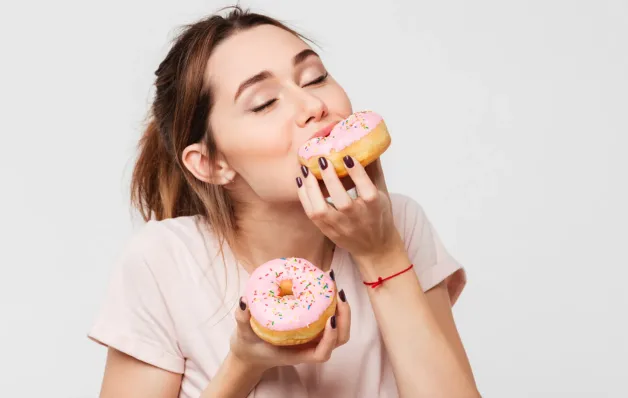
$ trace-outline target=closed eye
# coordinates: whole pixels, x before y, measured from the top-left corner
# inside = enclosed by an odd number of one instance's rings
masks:
[[[327,72],[323,75],[322,75],[316,79],[304,85],[304,87],[306,87],[312,85],[319,84],[323,82],[327,79],[329,73]]]
[[[262,111],[270,106],[278,100],[276,99],[272,99],[268,101],[259,106],[252,109],[250,110],[253,112],[257,113]],[[328,78],[329,73],[327,71],[325,74],[306,84],[303,86],[305,87],[322,83],[323,82]]]
[[[274,103],[278,99],[272,99],[259,106],[252,109],[251,110],[251,111],[256,113],[261,111],[265,109]]]

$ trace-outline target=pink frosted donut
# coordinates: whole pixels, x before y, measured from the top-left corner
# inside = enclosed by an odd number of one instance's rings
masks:
[[[325,327],[328,318],[335,314],[336,302],[336,286],[329,274],[321,270],[306,260],[292,257],[275,259],[261,265],[251,274],[246,287],[246,296],[251,315],[250,323],[253,330],[261,339],[275,345],[293,345],[306,343],[316,338]]]
[[[380,115],[371,111],[360,111],[354,113],[347,118],[335,124],[331,130],[325,129],[318,132],[315,137],[307,141],[298,151],[299,162],[307,167],[318,179],[322,179],[321,173],[318,162],[318,158],[323,156],[332,163],[339,177],[345,176],[347,172],[342,159],[346,154],[356,159],[364,166],[368,165],[384,153],[391,143],[391,139],[384,121]]]

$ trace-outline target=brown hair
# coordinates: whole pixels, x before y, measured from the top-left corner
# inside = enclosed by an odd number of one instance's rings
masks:
[[[140,212],[145,221],[152,219],[159,220],[181,216],[202,215],[221,242],[226,238],[230,243],[236,228],[233,203],[227,191],[222,186],[204,183],[198,180],[187,170],[182,161],[182,153],[185,147],[196,142],[204,142],[210,157],[215,157],[217,153],[216,143],[208,122],[213,100],[212,94],[204,78],[209,57],[218,44],[237,32],[261,25],[272,25],[290,32],[304,39],[305,37],[273,18],[244,10],[237,6],[232,6],[226,16],[215,14],[185,27],[176,38],[170,50],[155,72],[156,78],[155,83],[156,91],[147,126],[139,145],[139,156],[132,174],[131,195],[133,204]]]

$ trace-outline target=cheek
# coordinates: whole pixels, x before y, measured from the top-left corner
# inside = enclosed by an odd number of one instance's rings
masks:
[[[235,129],[233,133],[221,140],[220,145],[224,154],[235,160],[239,160],[243,157],[256,159],[269,158],[269,157],[276,158],[287,154],[291,151],[292,137],[290,127],[284,124],[265,118],[263,123],[260,117],[260,122],[252,121]]]
[[[349,116],[353,112],[352,105],[348,96],[342,87],[333,79],[331,84],[327,87],[329,88],[325,101],[327,106],[330,112],[334,114],[339,115]]]
[[[266,186],[277,187],[278,179],[283,180],[281,174],[291,172],[297,168],[291,161],[297,162],[292,145],[292,131],[289,124],[289,117],[281,120],[276,120],[274,115],[268,114],[259,118],[259,122],[255,120],[244,120],[235,128],[230,129],[230,134],[224,135],[218,143],[221,151],[226,157],[228,162],[248,183],[260,195]]]

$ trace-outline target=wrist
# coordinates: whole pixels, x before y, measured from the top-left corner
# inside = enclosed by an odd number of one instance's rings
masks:
[[[410,263],[407,253],[403,244],[397,244],[384,251],[361,256],[354,256],[354,259],[365,281],[371,281],[375,280],[379,277],[385,277],[400,271],[408,267]]]
[[[249,362],[244,360],[239,357],[234,353],[230,351],[225,359],[225,363],[228,369],[234,374],[238,374],[249,375],[253,377],[259,375],[260,378],[265,371],[269,369],[269,367],[254,363]]]

